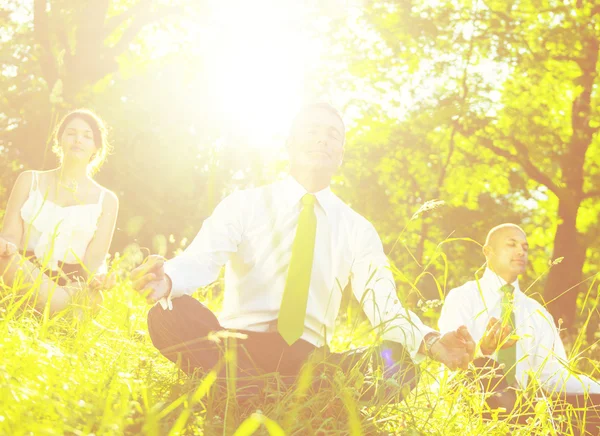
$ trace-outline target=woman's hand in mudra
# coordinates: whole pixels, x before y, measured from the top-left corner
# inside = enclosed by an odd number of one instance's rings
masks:
[[[0,236],[0,257],[8,257],[13,255],[17,253],[18,249],[16,245]]]
[[[92,282],[87,282],[81,278],[75,278],[74,280],[70,280],[67,284],[57,289],[60,289],[67,293],[69,297],[69,302],[72,306],[76,317],[83,319],[85,314],[91,309],[90,313],[95,314],[99,309],[104,300],[100,287],[96,289],[92,287]]]
[[[110,289],[116,285],[116,281],[117,277],[114,271],[104,274],[97,274],[93,276],[88,285],[91,291],[98,291]]]

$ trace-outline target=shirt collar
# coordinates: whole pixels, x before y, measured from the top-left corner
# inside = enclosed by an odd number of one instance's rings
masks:
[[[299,204],[303,196],[309,192],[292,176],[288,175],[282,182],[283,192],[283,199],[287,207],[293,207],[298,204]],[[316,197],[318,203],[327,215],[332,212],[335,204],[334,202],[335,196],[328,185],[327,187],[315,193],[311,193]]]
[[[487,266],[483,275],[479,280],[480,285],[483,292],[493,293],[495,295],[501,295],[500,288],[508,283],[488,267]],[[515,281],[510,284],[514,287],[515,294],[520,292],[519,282],[517,278]]]

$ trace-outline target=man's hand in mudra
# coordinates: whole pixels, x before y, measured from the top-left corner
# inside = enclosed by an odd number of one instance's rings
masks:
[[[162,256],[156,255],[149,255],[141,265],[134,269],[131,273],[132,286],[137,292],[146,297],[148,303],[153,304],[162,298],[168,296],[171,290],[171,284],[170,280],[164,271],[164,266],[165,260]]]
[[[430,356],[435,360],[440,362],[452,370],[459,369],[467,369],[469,364],[473,359],[475,348],[475,343],[468,330],[465,326],[461,326],[455,331],[448,332],[444,335],[439,337],[431,347],[429,351]]]
[[[516,339],[511,337],[513,330],[509,325],[505,324],[503,325],[501,321],[493,317],[489,321],[485,332],[480,344],[480,348],[483,355],[493,355],[497,350],[511,347],[515,344]]]

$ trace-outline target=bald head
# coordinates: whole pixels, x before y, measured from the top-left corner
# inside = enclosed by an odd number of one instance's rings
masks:
[[[525,231],[519,226],[515,224],[511,223],[505,223],[497,226],[491,229],[488,233],[486,238],[485,245],[489,245],[503,233],[507,229],[515,229],[519,231],[526,237]]]
[[[528,252],[529,248],[526,235],[523,229],[516,224],[506,223],[495,227],[489,231],[483,249],[487,262],[489,268],[509,283],[515,282],[519,275],[525,272],[527,266]]]

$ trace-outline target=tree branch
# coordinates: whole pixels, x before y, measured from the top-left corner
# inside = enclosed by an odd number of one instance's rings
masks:
[[[108,36],[118,27],[126,21],[131,18],[140,14],[147,14],[150,7],[152,3],[152,0],[142,0],[124,12],[118,15],[112,17],[106,20],[105,25],[106,36]]]
[[[588,199],[591,198],[600,198],[600,190],[590,190],[592,191],[584,192],[582,196],[582,200]]]
[[[42,50],[40,61],[44,77],[51,90],[58,77],[57,67],[53,56],[50,42],[48,17],[47,8],[47,0],[34,0],[34,36],[36,41],[40,46]]]
[[[143,27],[153,22],[161,20],[167,16],[181,12],[181,8],[171,7],[166,7],[151,13],[149,12],[143,14],[137,15],[133,22],[131,24],[125,31],[119,41],[112,47],[108,51],[108,56],[111,58],[116,58],[126,50],[134,39],[135,39]]]
[[[552,59],[559,61],[572,61],[577,63],[580,61],[581,57],[572,56],[566,55],[556,55],[552,56]]]
[[[531,162],[527,153],[522,152],[524,145],[518,141],[514,145],[521,154],[513,154],[506,150],[494,145],[492,140],[488,138],[478,137],[481,145],[499,156],[503,157],[507,160],[518,164],[522,167],[530,178],[545,186],[560,198],[563,194],[564,190],[554,183],[550,177],[545,174]]]

